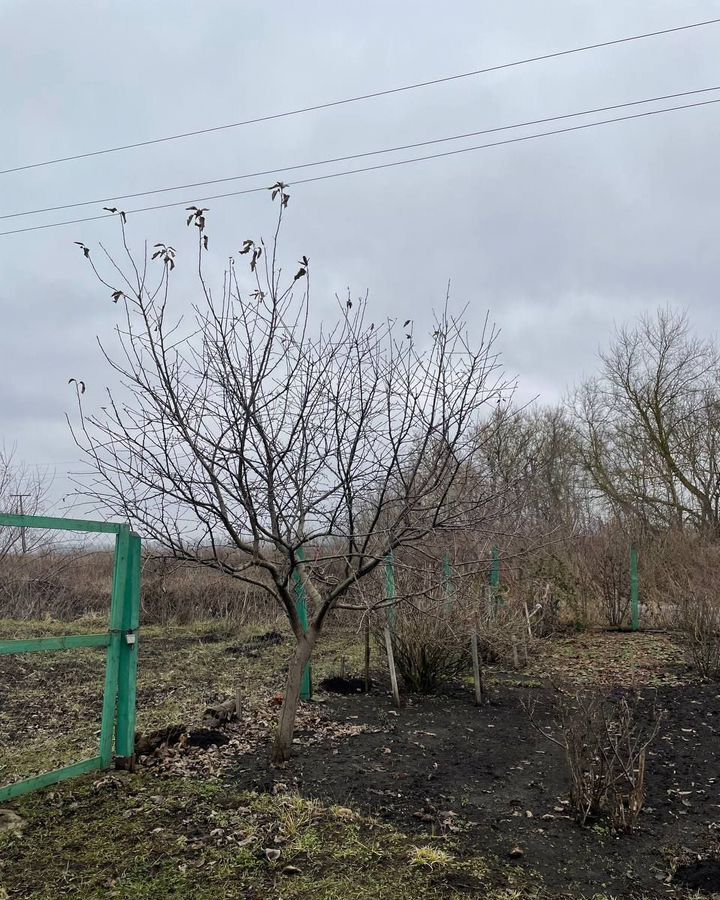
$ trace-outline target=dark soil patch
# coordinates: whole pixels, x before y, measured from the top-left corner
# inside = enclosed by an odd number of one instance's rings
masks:
[[[227,733],[210,727],[201,727],[188,730],[183,724],[177,724],[160,729],[145,735],[141,734],[136,735],[135,751],[138,756],[154,753],[162,748],[176,746],[182,742],[186,746],[206,749],[212,746],[222,746],[228,743],[230,739]]]
[[[662,732],[648,754],[647,801],[638,829],[630,835],[618,835],[601,826],[581,830],[567,812],[568,783],[561,751],[532,729],[521,701],[529,695],[547,702],[542,690],[501,685],[489,707],[475,709],[468,689],[453,696],[415,698],[399,711],[393,709],[386,694],[328,695],[322,710],[340,725],[355,726],[352,734],[329,743],[306,741],[311,735],[300,732],[298,754],[286,768],[274,774],[275,781],[295,785],[306,796],[360,809],[389,821],[404,830],[431,833],[450,831],[467,850],[488,852],[530,874],[537,873],[551,895],[590,896],[600,892],[623,898],[682,896],[685,889],[668,882],[674,860],[692,851],[704,859],[711,855],[720,811],[717,796],[720,779],[720,697],[715,686],[682,686],[643,691],[649,709],[655,701],[665,714]],[[262,758],[247,755],[238,759],[237,779],[245,786],[268,788],[268,773]],[[510,850],[521,847],[522,857],[510,860]]]
[[[678,867],[674,877],[676,881],[691,890],[707,893],[715,893],[720,892],[720,863],[716,861],[706,860]]]
[[[229,737],[225,732],[212,728],[196,728],[187,732],[187,745],[191,747],[206,748],[213,746],[223,746],[229,742]]]
[[[332,693],[347,695],[364,692],[365,688],[365,684],[364,679],[360,678],[335,676],[331,676],[321,681],[318,686],[323,690]]]
[[[286,638],[280,631],[272,630],[261,635],[252,638],[240,645],[230,646],[225,649],[225,653],[237,656],[259,656],[262,648],[269,646],[282,644]]]

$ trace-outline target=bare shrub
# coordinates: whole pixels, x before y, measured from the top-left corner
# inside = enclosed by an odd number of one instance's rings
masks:
[[[642,552],[651,558],[652,580],[648,589],[643,581],[643,595],[651,594],[653,604],[667,624],[675,627],[681,637],[689,664],[705,678],[720,679],[720,599],[717,592],[717,583],[720,570],[720,546],[714,537],[676,530],[666,534],[655,545]]]
[[[689,661],[702,677],[714,680],[720,679],[720,608],[716,599],[706,596],[692,595],[685,603],[681,618],[681,629]]]
[[[421,693],[434,693],[441,685],[471,672],[470,636],[476,634],[481,664],[506,664],[521,665],[527,657],[527,625],[522,605],[500,594],[497,598],[489,596],[484,570],[461,574],[462,566],[454,567],[455,576],[450,586],[437,576],[442,564],[440,560],[431,564],[419,565],[410,561],[399,567],[398,576],[399,595],[395,611],[389,610],[392,623],[392,638],[396,669],[409,689]],[[385,620],[384,616],[376,622],[375,630],[378,646],[384,647],[383,631]]]
[[[584,540],[579,548],[584,560],[586,583],[598,604],[601,619],[608,627],[621,627],[628,617],[631,598],[629,568],[630,538],[615,524],[608,524]]]
[[[528,555],[528,559],[516,567],[510,590],[523,600],[533,614],[533,632],[536,637],[551,636],[568,625],[578,631],[585,631],[589,626],[592,618],[590,600],[592,592],[589,588],[586,568],[571,540]]]
[[[563,749],[571,782],[570,803],[579,824],[584,825],[605,818],[615,830],[621,831],[632,830],[645,801],[646,753],[648,747],[657,736],[661,718],[654,707],[645,721],[639,714],[640,697],[629,700],[625,697],[616,700],[600,689],[574,689],[569,691],[555,687],[554,718],[558,736],[539,726],[530,709],[531,720],[544,736]]]
[[[444,583],[441,560],[428,560],[423,555],[407,552],[395,565],[396,603],[386,607],[385,612],[374,616],[375,643],[385,653],[384,629],[387,622],[391,624],[393,652],[396,669],[409,691],[427,694],[434,693],[441,685],[458,677],[470,669],[469,639],[467,627],[467,586],[463,579],[454,579],[452,584]],[[381,592],[385,586],[376,583]]]
[[[426,694],[434,693],[440,685],[460,676],[470,670],[469,643],[450,611],[444,610],[442,604],[432,600],[416,606],[406,606],[398,617],[393,633],[393,648],[396,668],[409,690]]]
[[[489,664],[499,663],[506,664],[514,663],[513,643],[517,647],[526,642],[527,626],[523,611],[518,604],[507,600],[501,600],[485,607],[481,614],[475,616],[473,626],[477,635],[479,653],[484,663]]]
[[[8,555],[0,561],[0,618],[35,620],[51,617],[64,622],[93,614],[108,615],[112,579],[113,557],[111,550],[78,547],[64,551],[48,549]],[[153,557],[151,552],[143,561],[142,586],[142,619],[145,624],[185,624],[212,619],[222,620],[236,626],[251,624],[271,625],[278,620],[278,611],[261,590],[225,577],[218,571],[205,567]]]
[[[720,679],[720,600],[717,593],[717,576],[720,565],[720,545],[698,539],[685,547],[682,556],[675,554],[671,583],[671,590],[677,600],[676,617],[689,663],[704,677],[713,680]]]

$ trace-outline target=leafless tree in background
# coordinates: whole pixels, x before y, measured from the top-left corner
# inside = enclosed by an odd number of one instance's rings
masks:
[[[579,387],[573,404],[583,462],[598,492],[618,514],[633,516],[650,527],[694,527],[716,533],[720,524],[720,357],[713,343],[693,337],[686,315],[662,309],[653,316],[643,316],[635,327],[619,328],[610,349],[601,356],[602,372]]]
[[[0,512],[15,514],[23,513],[27,515],[37,514],[48,493],[49,487],[48,479],[38,471],[15,461],[15,455],[13,451],[0,446]],[[10,555],[35,551],[47,541],[45,533],[32,529],[0,527],[0,562]]]
[[[292,278],[283,279],[278,260],[278,235],[288,197],[283,185],[276,185],[272,195],[279,203],[278,227],[270,244],[247,240],[240,251],[249,261],[251,287],[244,291],[235,260],[231,258],[220,293],[213,295],[202,268],[207,251],[206,210],[190,208],[188,224],[197,228],[199,297],[186,323],[170,301],[176,250],[161,244],[137,260],[127,244],[124,216],[120,213],[124,254],[119,260],[104,250],[101,264],[84,244],[82,251],[122,312],[118,352],[103,351],[124,385],[120,396],[108,395],[107,405],[94,413],[82,416],[73,433],[97,473],[91,493],[116,514],[136,522],[142,533],[178,558],[210,566],[266,591],[286,614],[296,639],[273,755],[277,763],[289,757],[303,671],[330,611],[392,551],[417,545],[441,531],[482,527],[503,502],[497,491],[480,489],[473,469],[479,424],[513,388],[499,368],[494,329],[487,324],[476,338],[470,338],[464,321],[443,308],[426,342],[416,342],[411,322],[371,321],[366,301],[340,301],[335,324],[321,326],[309,316],[309,261],[302,257]],[[304,633],[295,605],[294,584],[298,577],[304,581],[310,604],[310,626]]]
[[[514,502],[505,505],[516,519],[515,532],[525,536],[533,530],[545,536],[552,534],[556,538],[586,528],[593,514],[588,501],[587,481],[582,465],[574,426],[564,409],[558,406],[518,407],[502,404],[493,416],[480,427],[480,452],[474,466],[486,483],[494,484],[499,493],[514,492]]]

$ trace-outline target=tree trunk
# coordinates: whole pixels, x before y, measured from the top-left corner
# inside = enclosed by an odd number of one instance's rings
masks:
[[[285,762],[289,759],[295,727],[296,715],[300,700],[300,692],[303,673],[305,668],[311,657],[317,637],[312,627],[298,640],[289,665],[284,698],[281,710],[272,753],[272,763],[276,765]]]

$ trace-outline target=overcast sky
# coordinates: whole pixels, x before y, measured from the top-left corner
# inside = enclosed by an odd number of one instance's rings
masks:
[[[569,384],[593,370],[597,348],[606,343],[616,323],[664,303],[686,307],[699,331],[715,334],[718,324],[720,178],[718,164],[720,104],[293,188],[283,253],[291,266],[303,252],[312,259],[315,313],[328,315],[335,293],[369,291],[371,315],[413,317],[420,332],[451,281],[453,305],[469,304],[471,322],[479,328],[487,309],[502,330],[500,345],[507,370],[519,377],[522,395],[555,402]],[[255,117],[559,50],[720,16],[720,2],[685,0],[557,0],[510,2],[308,2],[74,2],[0,0],[0,169]],[[268,169],[720,84],[720,24],[243,128],[0,176],[1,214]],[[56,472],[55,499],[65,493],[78,457],[63,416],[74,405],[68,377],[86,381],[88,406],[100,405],[111,378],[94,339],[110,335],[119,310],[93,279],[73,241],[117,243],[117,222],[109,220],[0,237],[0,441],[17,447],[17,458]],[[273,212],[267,193],[208,202],[212,262],[219,276],[224,261],[247,238],[269,233]],[[130,216],[132,240],[167,241],[189,257],[193,237],[179,208]],[[0,231],[100,213],[100,206],[0,222]],[[227,186],[227,190],[272,183],[264,178]],[[189,200],[204,193],[185,190],[164,199]],[[177,291],[192,290],[181,271]]]

